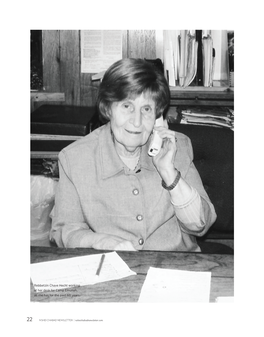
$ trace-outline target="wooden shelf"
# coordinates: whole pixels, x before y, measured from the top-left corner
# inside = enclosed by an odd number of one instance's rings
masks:
[[[31,151],[30,154],[31,159],[45,159],[58,160],[58,157],[59,151]]]
[[[202,87],[190,86],[185,88],[181,87],[170,87],[171,96],[170,105],[173,106],[183,105],[212,106],[227,106],[229,107],[234,105],[234,88],[226,86]]]
[[[35,111],[34,110],[34,103],[37,102],[64,102],[65,100],[65,93],[63,92],[49,92],[41,91],[31,90],[30,94],[31,104],[31,112]]]

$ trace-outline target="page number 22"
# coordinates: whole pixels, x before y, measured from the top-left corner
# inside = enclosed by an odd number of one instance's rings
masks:
[[[33,318],[31,317],[27,317],[27,322],[32,322],[33,320]]]

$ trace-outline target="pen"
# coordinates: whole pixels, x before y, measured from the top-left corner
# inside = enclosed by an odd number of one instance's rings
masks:
[[[96,272],[96,276],[99,276],[100,273],[102,268],[103,263],[105,258],[105,254],[104,253],[101,257],[99,264],[99,265]]]

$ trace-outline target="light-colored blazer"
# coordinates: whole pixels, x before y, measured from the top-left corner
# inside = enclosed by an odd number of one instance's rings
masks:
[[[171,204],[170,193],[161,186],[161,178],[147,153],[148,145],[143,146],[139,164],[135,171],[129,170],[124,164],[116,152],[108,123],[62,150],[59,155],[59,163],[60,177],[55,198],[55,207],[50,236],[51,240],[55,240],[59,247],[83,247],[83,237],[86,236],[86,246],[92,247],[97,233],[103,233],[112,237],[118,237],[131,241],[135,248],[139,250],[160,250],[201,251],[196,242],[195,236],[203,236],[216,219],[214,207],[210,201],[197,171],[193,163],[193,151],[189,137],[177,132],[177,152],[174,166],[180,171],[182,176],[200,195],[204,226],[196,231],[190,229],[177,218],[177,207]]]

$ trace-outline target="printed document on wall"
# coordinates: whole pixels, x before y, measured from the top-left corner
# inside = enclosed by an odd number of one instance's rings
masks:
[[[108,67],[118,60],[122,59],[122,30],[81,30],[81,73],[98,73],[107,70]]]

